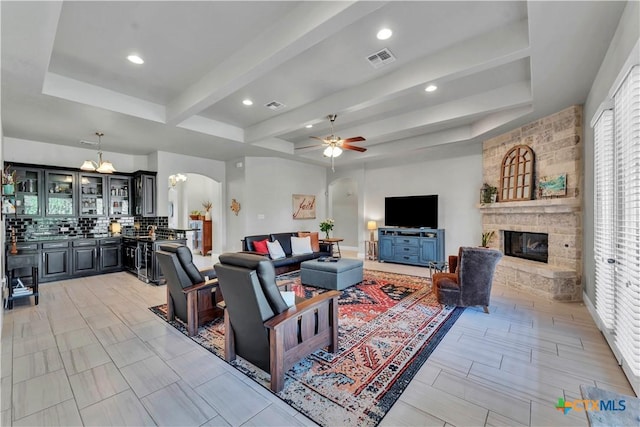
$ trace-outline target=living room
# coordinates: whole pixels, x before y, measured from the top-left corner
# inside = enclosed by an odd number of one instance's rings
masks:
[[[75,168],[88,158],[96,157],[96,149],[82,147],[76,141],[90,138],[96,129],[104,130],[104,156],[121,171],[151,170],[157,172],[157,216],[169,216],[168,177],[180,173],[192,173],[208,177],[221,185],[220,197],[212,202],[221,209],[215,216],[217,253],[239,251],[243,236],[279,231],[318,230],[318,223],[325,218],[338,217],[340,207],[332,204],[331,192],[348,188],[358,215],[337,224],[332,234],[350,236],[343,246],[353,257],[365,257],[364,242],[370,239],[367,221],[374,220],[381,227],[384,223],[384,197],[392,196],[439,194],[438,227],[446,230],[446,254],[453,254],[459,246],[479,246],[483,230],[483,209],[479,209],[479,191],[484,182],[498,183],[500,170],[488,176],[483,161],[483,142],[514,131],[533,122],[581,105],[582,135],[582,177],[580,200],[582,217],[581,262],[579,274],[586,304],[595,303],[593,248],[594,224],[593,131],[589,124],[638,41],[638,2],[615,5],[616,12],[604,13],[606,24],[597,45],[575,47],[583,54],[588,48],[599,52],[598,63],[584,63],[591,75],[570,103],[558,100],[538,80],[526,102],[514,95],[508,106],[495,103],[484,93],[479,94],[491,107],[482,113],[483,121],[472,118],[476,111],[471,109],[463,119],[444,113],[437,118],[425,113],[436,124],[429,128],[427,137],[393,125],[394,116],[387,119],[380,112],[363,125],[344,107],[314,115],[314,128],[295,132],[293,145],[285,149],[266,126],[263,130],[270,137],[258,144],[239,143],[237,136],[211,142],[204,136],[209,132],[230,135],[234,129],[220,122],[216,131],[201,123],[179,128],[140,118],[142,113],[129,111],[131,116],[105,106],[105,99],[87,100],[87,116],[76,112],[85,122],[81,127],[69,112],[56,109],[56,103],[69,104],[82,103],[77,94],[63,101],[40,100],[42,107],[33,109],[30,104],[10,105],[16,96],[15,89],[3,86],[2,130],[3,134],[0,155],[4,161]],[[342,136],[362,135],[369,141],[358,145],[369,150],[371,157],[359,157],[361,153],[349,152],[335,158],[323,158],[321,151],[296,151],[292,147],[310,145],[308,136],[331,134],[325,115],[337,112],[336,126]],[[291,218],[293,194],[315,194],[317,218],[296,221]],[[500,284],[495,300],[498,307],[523,300],[522,294]],[[50,139],[44,130],[27,129],[16,117],[31,114],[43,123],[59,122],[48,129],[53,135]],[[571,75],[573,68],[559,63],[548,64],[549,68],[541,69],[534,61],[531,65],[537,73]],[[591,319],[573,310],[579,303],[568,309],[579,320],[597,332]],[[530,2],[526,7],[533,26],[541,7]],[[139,125],[134,137],[122,134],[130,120]],[[138,138],[150,147],[158,135],[157,149],[133,149]],[[501,329],[500,321],[480,318],[474,314],[469,318]],[[3,70],[16,80],[19,68],[3,62]],[[140,290],[157,303],[165,296],[154,290]],[[555,310],[558,306],[532,295],[536,305]],[[526,424],[539,425],[558,422],[532,416]],[[619,369],[611,355],[603,364],[612,370]],[[45,19],[42,26],[55,35],[55,24]],[[38,97],[64,99],[62,93],[42,95],[37,87]],[[458,122],[458,128],[437,129],[449,121]],[[229,209],[233,198],[241,204],[238,213]],[[398,133],[385,142],[386,126]],[[259,125],[247,127],[246,137],[259,131]],[[248,148],[225,149],[224,144],[252,146]],[[455,359],[452,364],[464,370],[464,362]],[[169,141],[159,135],[168,126]],[[421,423],[439,422],[425,415]],[[429,127],[427,122],[418,122],[414,128]],[[571,417],[568,423],[580,423],[582,418]],[[192,139],[183,137],[198,133],[199,128],[204,132]],[[444,421],[462,424],[462,420],[451,418]],[[59,130],[68,126],[74,136]],[[382,268],[402,268],[385,263]],[[406,274],[426,274],[412,269]],[[532,49],[542,49],[543,44],[535,44]],[[595,20],[598,12],[586,15]],[[577,399],[578,395],[568,394],[566,398]],[[310,421],[300,417],[295,419],[302,423]],[[3,14],[3,41],[6,27]],[[3,418],[8,409],[3,402]],[[94,93],[87,87],[87,97]],[[401,417],[391,419],[400,424]],[[14,42],[10,50],[21,44]],[[29,50],[35,46],[25,42]],[[275,119],[270,125],[278,127]]]

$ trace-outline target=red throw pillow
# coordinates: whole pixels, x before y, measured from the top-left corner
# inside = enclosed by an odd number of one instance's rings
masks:
[[[311,241],[311,245],[313,252],[320,252],[319,241],[319,237],[318,232],[298,232],[298,237],[303,237],[310,236]]]
[[[253,243],[254,251],[259,253],[268,255],[269,253],[268,249],[267,244],[268,239],[265,239],[261,241],[254,241]]]

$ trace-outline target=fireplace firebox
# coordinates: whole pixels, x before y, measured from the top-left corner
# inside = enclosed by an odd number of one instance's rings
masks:
[[[505,255],[515,257],[536,261],[548,263],[548,234],[544,233],[537,233],[510,231],[504,230],[504,251]]]

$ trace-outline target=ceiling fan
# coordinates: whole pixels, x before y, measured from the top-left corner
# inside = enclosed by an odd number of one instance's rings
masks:
[[[365,152],[366,148],[351,145],[351,143],[356,142],[365,141],[364,137],[360,136],[343,139],[334,134],[333,124],[337,118],[337,114],[327,115],[327,119],[330,121],[331,135],[323,138],[314,136],[309,137],[321,141],[326,147],[323,153],[324,157],[330,157],[332,164],[332,170],[334,170],[334,158],[339,156],[344,149],[360,152]],[[311,145],[313,146],[300,147],[296,149],[303,149],[317,146],[319,145]]]

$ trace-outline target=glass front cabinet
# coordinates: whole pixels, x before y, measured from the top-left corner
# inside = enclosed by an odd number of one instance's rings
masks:
[[[109,203],[109,210],[108,214],[111,216],[128,216],[131,214],[130,191],[130,178],[126,176],[120,176],[114,175],[108,177]]]
[[[43,215],[42,206],[42,197],[43,175],[42,170],[36,169],[15,167],[16,174],[15,197],[14,201],[15,213],[18,216],[28,216],[35,217]]]
[[[74,192],[76,185],[76,179],[77,173],[70,171],[59,171],[47,170],[45,173],[45,202],[47,216],[73,216],[77,213],[76,199]]]
[[[80,173],[79,176],[80,185],[79,204],[79,215],[83,217],[89,217],[104,216],[106,207],[105,186],[105,179],[103,175],[86,173]]]

